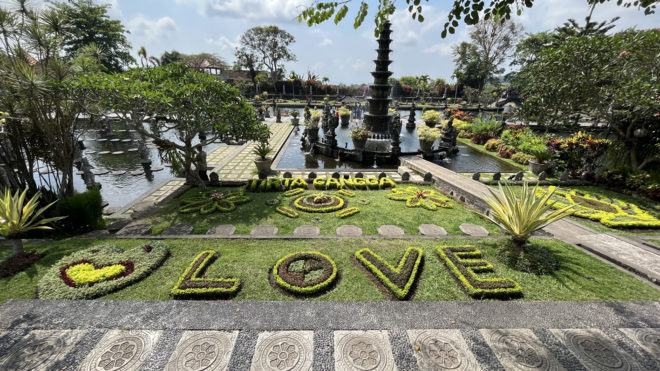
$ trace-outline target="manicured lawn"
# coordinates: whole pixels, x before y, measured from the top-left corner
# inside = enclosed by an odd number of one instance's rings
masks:
[[[228,240],[182,239],[163,241],[171,247],[171,255],[162,266],[145,279],[131,286],[101,298],[116,300],[168,300],[170,291],[180,276],[198,253],[207,249],[213,249],[221,255],[210,267],[204,277],[234,276],[242,280],[242,288],[234,300],[299,300],[283,293],[269,284],[268,273],[277,260],[289,253],[308,250],[315,250],[330,256],[337,264],[341,277],[335,288],[328,293],[306,300],[317,301],[378,301],[389,300],[349,258],[359,249],[367,247],[395,265],[409,245],[423,249],[425,260],[414,301],[473,300],[464,293],[434,253],[435,246],[467,244],[467,240],[388,240],[384,239],[318,240]],[[473,240],[469,242],[483,250],[485,259],[495,264],[495,273],[482,275],[486,277],[501,277],[513,279],[524,288],[524,300],[549,301],[588,301],[592,300],[627,301],[660,300],[660,290],[625,273],[562,242],[554,240],[533,240],[538,244],[550,249],[560,263],[560,270],[549,276],[537,276],[508,269],[498,262],[496,256],[497,240]],[[36,298],[35,287],[47,269],[62,257],[74,251],[96,245],[105,241],[74,239],[29,246],[48,254],[33,267],[10,278],[0,279],[0,303],[11,298]],[[111,240],[124,249],[148,242],[136,240]],[[10,249],[6,243],[0,249]]]
[[[217,212],[200,217],[199,213],[182,214],[177,211],[183,198],[192,197],[200,192],[196,189],[191,189],[187,193],[163,206],[154,216],[148,219],[152,226],[152,233],[159,234],[170,225],[182,223],[194,225],[194,233],[204,234],[211,228],[220,224],[233,224],[236,228],[235,234],[248,234],[256,225],[275,225],[279,230],[278,234],[292,234],[295,227],[306,224],[317,225],[324,235],[336,235],[336,228],[344,224],[352,224],[362,228],[364,235],[377,235],[379,225],[392,224],[403,228],[406,234],[419,235],[418,226],[422,224],[435,224],[443,227],[450,235],[464,235],[458,228],[462,223],[472,223],[482,225],[493,235],[500,234],[498,226],[483,220],[471,211],[454,201],[449,201],[453,208],[430,211],[419,207],[407,208],[404,201],[396,201],[386,198],[390,190],[374,191],[355,191],[356,197],[341,196],[348,202],[348,207],[356,207],[360,209],[360,213],[340,220],[334,213],[313,213],[299,212],[299,217],[293,219],[277,213],[274,206],[268,206],[265,202],[275,199],[281,200],[280,206],[289,206],[290,202],[300,196],[286,197],[280,192],[258,193],[246,193],[253,201],[238,206],[233,212],[225,213]],[[338,195],[336,191],[324,191],[330,195]],[[221,188],[217,191],[238,190],[238,189]],[[321,191],[307,191],[306,194],[314,194]],[[408,184],[400,184],[402,188],[408,187]],[[423,189],[429,189],[429,187],[419,187]]]
[[[616,192],[596,186],[580,186],[562,187],[558,187],[563,191],[576,190],[584,193],[597,194],[637,205],[640,208],[657,218],[660,218],[660,203],[651,200],[647,198],[636,195],[628,195]],[[626,236],[649,235],[660,235],[660,228],[632,228],[628,229],[622,228],[614,228],[606,226],[597,221],[579,217],[570,217],[574,220],[599,232],[610,232],[619,235]],[[519,186],[512,186],[513,189],[518,192],[523,188]]]

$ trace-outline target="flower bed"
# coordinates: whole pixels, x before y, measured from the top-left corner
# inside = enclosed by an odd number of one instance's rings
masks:
[[[271,275],[276,285],[293,294],[302,295],[311,295],[320,293],[328,289],[336,280],[338,276],[338,270],[336,265],[332,259],[328,256],[314,251],[305,251],[287,255],[278,261],[271,271]]]
[[[356,259],[381,283],[383,287],[400,300],[406,300],[411,294],[413,285],[419,275],[419,270],[423,257],[423,252],[420,248],[409,247],[396,268],[392,266],[387,262],[367,248],[359,250],[355,254]]]
[[[296,199],[292,202],[292,206],[299,210],[306,212],[319,213],[326,213],[336,211],[342,209],[345,205],[345,201],[340,197],[333,195],[326,195],[322,193],[319,194],[302,196]]]
[[[173,298],[180,299],[195,299],[222,298],[234,295],[240,290],[241,283],[240,279],[230,277],[226,278],[202,278],[206,270],[217,258],[218,254],[212,250],[207,250],[198,254],[193,262],[184,272],[180,277],[170,294]]]
[[[574,190],[566,191],[562,191],[551,185],[546,191],[544,188],[537,188],[537,196],[541,197],[547,192],[555,190],[553,197],[547,202],[557,209],[570,205],[574,205],[574,215],[580,217],[597,221],[609,227],[620,228],[660,228],[660,220],[642,210],[634,204],[596,194],[591,194]]]
[[[38,284],[38,297],[42,299],[92,299],[119,290],[136,282],[147,276],[160,265],[167,257],[170,249],[162,243],[156,242],[151,244],[138,247],[125,251],[110,244],[94,247],[77,252],[63,258],[51,267]]]
[[[223,212],[230,212],[236,209],[238,205],[251,201],[251,199],[242,192],[206,192],[198,196],[182,200],[181,205],[178,210],[181,213],[187,213],[198,212],[203,215],[210,214],[216,211]]]
[[[480,278],[477,273],[483,273],[494,272],[493,265],[489,262],[483,259],[481,251],[471,246],[438,246],[436,251],[440,259],[446,266],[452,275],[467,294],[477,299],[490,298],[508,299],[523,296],[523,291],[519,284],[512,280],[504,278]]]
[[[417,187],[412,186],[405,188],[394,188],[387,196],[387,198],[397,201],[405,201],[406,207],[422,207],[428,210],[435,211],[438,207],[443,208],[452,208],[448,198],[433,190],[422,190]]]

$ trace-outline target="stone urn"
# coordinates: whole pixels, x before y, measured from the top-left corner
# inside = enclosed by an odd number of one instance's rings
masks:
[[[353,143],[354,149],[359,151],[363,151],[365,147],[367,140],[367,138],[363,139],[352,139]]]
[[[256,157],[254,161],[256,167],[259,174],[265,174],[270,172],[273,159],[271,158],[267,158],[263,159],[259,157]]]
[[[430,128],[434,128],[436,126],[437,122],[431,121],[424,121],[425,125],[429,127]]]
[[[433,150],[434,141],[420,140],[419,139],[420,151],[422,151],[424,153],[431,153]]]
[[[299,125],[299,118],[297,117],[292,117],[291,120],[291,124],[294,125]]]
[[[342,115],[340,116],[341,122],[341,127],[348,127],[350,123],[350,115]]]
[[[548,162],[543,162],[539,163],[536,159],[530,159],[528,162],[530,167],[530,171],[535,175],[537,175],[541,173],[542,172],[547,172],[551,168],[553,164]]]

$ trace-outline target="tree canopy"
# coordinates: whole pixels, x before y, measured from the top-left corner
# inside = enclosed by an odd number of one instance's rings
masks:
[[[295,39],[290,33],[272,25],[263,27],[255,27],[248,30],[240,37],[240,46],[236,52],[237,58],[239,63],[251,61],[258,61],[257,69],[263,66],[269,71],[271,83],[274,83],[285,76],[284,66],[280,62],[295,61],[296,57],[289,49],[290,44],[294,43]],[[249,69],[250,65],[244,65]]]
[[[522,15],[523,9],[533,7],[535,0],[453,0],[441,35],[444,39],[449,34],[453,34],[461,22],[470,25],[475,25],[481,20],[487,20],[491,19],[499,21],[511,20],[512,15]],[[316,1],[301,11],[297,18],[299,22],[305,22],[309,27],[332,19],[336,25],[345,18],[351,8],[357,9],[353,25],[356,29],[362,25],[370,11],[368,2],[361,0],[358,5],[356,0],[342,0],[338,1]],[[378,0],[378,7],[373,16],[375,26],[374,33],[377,38],[388,16],[394,13],[396,9],[393,0]],[[660,0],[585,0],[590,4],[596,4],[614,1],[619,5],[625,7],[640,7],[646,15],[654,13],[656,5]],[[430,0],[406,0],[407,10],[412,18],[420,22],[425,20],[423,13],[424,8]]]
[[[135,60],[130,54],[131,45],[127,39],[128,32],[119,20],[110,19],[107,12],[110,5],[106,4],[98,5],[92,0],[70,0],[66,2],[54,2],[53,6],[62,16],[62,30],[64,50],[69,58],[73,58],[84,46],[94,45],[99,49],[101,63],[110,72],[118,72]]]

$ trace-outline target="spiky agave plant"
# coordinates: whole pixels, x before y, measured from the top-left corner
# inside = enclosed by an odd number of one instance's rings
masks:
[[[571,210],[573,206],[569,206],[556,210],[552,209],[552,203],[548,203],[554,191],[547,192],[541,197],[536,197],[536,192],[538,185],[531,190],[525,181],[519,200],[516,196],[511,188],[507,185],[503,188],[501,184],[498,184],[501,195],[497,194],[491,190],[490,191],[492,198],[487,197],[485,200],[492,209],[492,215],[479,214],[496,224],[502,226],[511,237],[512,241],[517,248],[522,249],[525,244],[533,232],[563,218],[572,214]]]
[[[53,229],[45,224],[62,219],[66,217],[56,217],[39,219],[42,213],[56,202],[51,203],[37,210],[40,193],[38,192],[26,203],[27,188],[19,195],[18,189],[13,195],[7,187],[0,201],[0,234],[5,237],[12,240],[13,244],[13,256],[24,254],[22,239],[18,238],[19,235],[32,230],[48,230]]]

